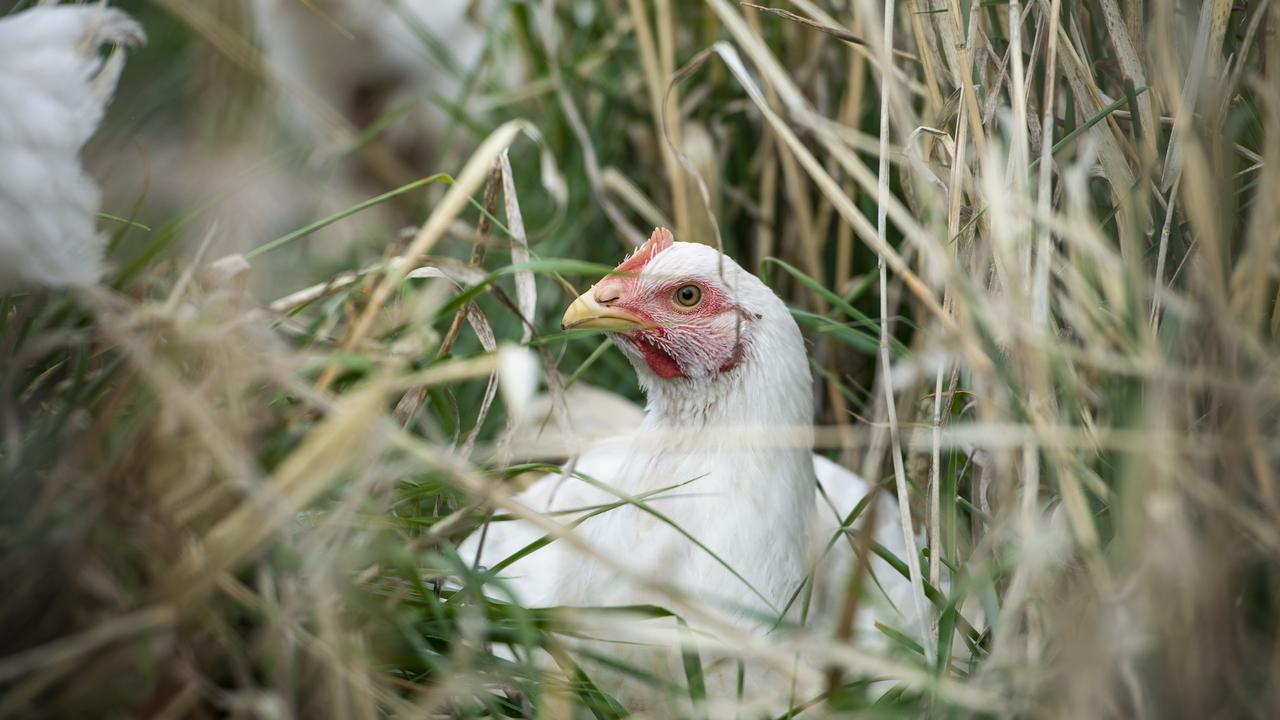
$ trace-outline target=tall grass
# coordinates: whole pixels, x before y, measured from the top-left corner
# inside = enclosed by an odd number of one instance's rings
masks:
[[[571,295],[615,263],[649,225],[671,224],[677,238],[717,244],[786,297],[808,337],[821,400],[816,429],[822,450],[898,496],[903,519],[925,540],[913,557],[891,558],[931,599],[920,628],[895,628],[879,650],[816,635],[741,640],[744,655],[817,658],[831,680],[821,694],[775,698],[798,712],[915,717],[1272,717],[1280,710],[1280,499],[1278,493],[1280,270],[1280,17],[1267,1],[1063,0],[735,3],[532,1],[503,3],[464,115],[417,185],[373,171],[365,196],[401,202],[344,255],[317,267],[303,247],[335,240],[310,233],[366,216],[355,200],[298,219],[305,232],[228,238],[216,221],[225,188],[186,179],[190,194],[158,202],[127,176],[128,161],[176,126],[216,151],[275,123],[242,12],[211,13],[193,0],[122,4],[147,20],[154,47],[132,59],[121,95],[92,155],[111,203],[115,276],[100,289],[0,297],[0,578],[0,716],[615,717],[625,714],[572,641],[572,618],[553,609],[520,607],[453,545],[485,521],[524,515],[567,544],[563,525],[510,502],[521,479],[570,453],[577,438],[549,430],[521,448],[507,429],[528,426],[533,364],[554,406],[579,381],[638,396],[629,367],[597,337],[560,333],[557,318]],[[288,148],[250,163],[236,182],[249,186],[296,173],[298,194],[312,193],[313,149]],[[364,162],[379,138],[349,134],[322,162]],[[695,696],[702,670],[693,661],[685,678],[653,678],[653,692]],[[226,114],[201,112],[226,97]]]

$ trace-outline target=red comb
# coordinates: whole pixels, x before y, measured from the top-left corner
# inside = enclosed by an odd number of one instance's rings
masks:
[[[672,245],[675,239],[668,229],[659,227],[655,229],[648,240],[630,256],[625,259],[614,271],[618,272],[639,273],[649,261]]]

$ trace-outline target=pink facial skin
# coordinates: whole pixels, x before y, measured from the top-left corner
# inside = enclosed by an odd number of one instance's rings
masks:
[[[685,279],[664,281],[658,284],[646,283],[638,276],[612,278],[609,283],[618,285],[619,299],[612,304],[628,311],[643,319],[649,327],[616,334],[618,338],[643,355],[646,363],[654,374],[664,379],[707,375],[731,370],[741,357],[737,308],[715,284],[701,279]],[[675,301],[676,291],[686,285],[695,285],[701,289],[702,299],[696,306],[687,309]]]
[[[626,310],[645,321],[645,328],[615,334],[624,350],[633,355],[638,354],[654,374],[663,379],[708,377],[733,370],[741,359],[743,352],[743,318],[717,278],[689,277],[648,278],[640,273],[646,263],[670,245],[670,234],[656,230],[653,238],[616,269],[627,274],[608,277],[598,283],[595,290],[595,299],[605,305]],[[701,300],[692,307],[685,307],[676,301],[676,292],[687,284],[699,287]],[[661,233],[666,235],[666,242],[662,242]]]

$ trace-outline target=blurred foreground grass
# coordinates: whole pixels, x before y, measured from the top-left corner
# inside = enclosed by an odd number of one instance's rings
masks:
[[[832,457],[891,488],[898,452],[927,548],[918,561],[938,593],[929,647],[895,646],[884,697],[865,692],[868,675],[851,665],[823,696],[788,699],[816,716],[1273,717],[1280,709],[1280,498],[1276,497],[1280,306],[1280,45],[1268,1],[791,2],[781,14],[727,2],[495,2],[481,72],[457,101],[431,160],[400,179],[365,170],[349,195],[329,197],[327,179],[369,160],[380,141],[378,121],[337,147],[311,148],[277,119],[268,71],[227,37],[254,48],[250,14],[236,3],[120,2],[146,24],[152,42],[132,59],[115,105],[89,156],[105,191],[116,273],[103,289],[0,297],[0,578],[0,716],[617,717],[624,711],[591,681],[562,614],[495,601],[503,591],[452,547],[491,513],[509,513],[510,481],[559,457],[559,447],[512,458],[505,431],[531,391],[519,346],[528,347],[551,393],[580,380],[638,398],[631,369],[597,337],[566,337],[557,323],[570,294],[613,265],[648,226],[671,225],[679,238],[717,244],[785,296],[809,338],[820,397],[819,437]],[[984,621],[971,649],[956,636],[957,613]],[[892,9],[892,73],[885,77],[884,10]],[[385,193],[395,196],[354,213],[357,202]],[[510,146],[507,193],[498,157]],[[655,680],[654,692],[691,693]]]

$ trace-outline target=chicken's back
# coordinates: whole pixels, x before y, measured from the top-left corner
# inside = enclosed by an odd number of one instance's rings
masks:
[[[899,559],[906,560],[897,502],[889,493],[873,487],[857,474],[820,455],[814,454],[814,466],[819,485],[817,496],[817,514],[812,545],[816,570],[814,600],[817,612],[812,615],[822,627],[833,627],[846,597],[850,572],[859,571],[856,548],[864,521],[872,518],[871,503],[875,503],[873,540]],[[856,626],[861,638],[879,644],[883,637],[873,626],[878,621],[909,633],[914,606],[910,581],[874,552],[871,556]],[[855,511],[859,512],[856,521],[848,526],[844,525]]]

